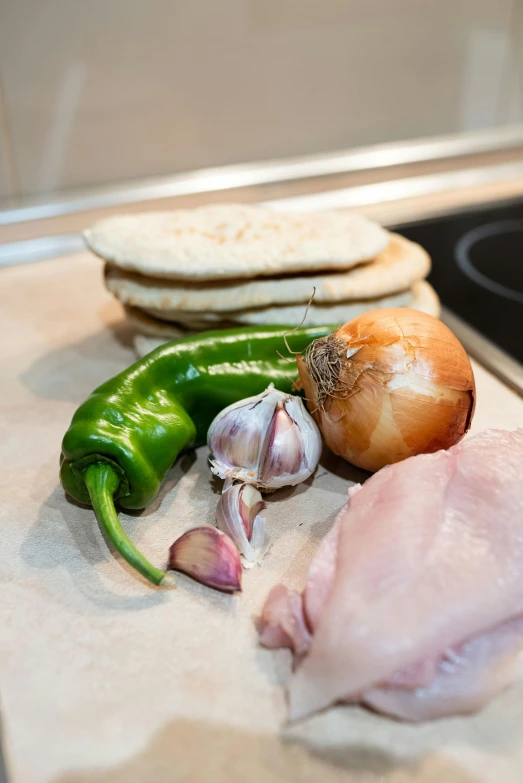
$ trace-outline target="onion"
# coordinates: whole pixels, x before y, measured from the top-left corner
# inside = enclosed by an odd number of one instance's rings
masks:
[[[302,357],[298,357],[298,368],[308,407],[318,424],[326,443],[332,451],[359,467],[372,471],[414,455],[448,448],[460,440],[470,426],[475,406],[475,386],[472,368],[464,348],[448,328],[435,318],[419,311],[400,308],[370,311],[344,325],[331,335],[313,342]]]

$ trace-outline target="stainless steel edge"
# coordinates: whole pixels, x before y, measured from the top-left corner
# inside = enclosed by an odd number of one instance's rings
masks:
[[[482,153],[503,151],[523,146],[523,124],[509,127],[368,146],[344,151],[204,169],[167,177],[150,179],[87,191],[66,193],[58,200],[20,201],[16,206],[0,209],[0,225],[4,225],[59,216],[92,209],[124,205],[144,201],[238,188],[249,186],[295,180],[431,161],[458,158]]]
[[[279,210],[291,210],[310,211],[351,208],[394,201],[444,192],[513,180],[523,177],[523,163],[510,163],[449,171],[436,174],[411,177],[359,186],[269,201],[265,202],[266,205]]]
[[[523,397],[523,366],[517,362],[511,357],[478,332],[471,326],[448,309],[443,307],[441,319],[459,339],[469,354],[475,359],[498,377],[507,385]]]
[[[80,252],[85,250],[85,244],[80,234],[64,234],[0,244],[0,267],[19,265]]]

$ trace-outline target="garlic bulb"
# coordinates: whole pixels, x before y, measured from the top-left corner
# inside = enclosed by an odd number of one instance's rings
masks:
[[[218,503],[216,517],[218,528],[230,536],[247,563],[254,563],[257,557],[262,555],[268,544],[268,538],[265,526],[265,519],[259,515],[266,506],[261,495],[252,485],[244,484],[234,484],[228,479]]]
[[[316,424],[305,408],[300,398],[280,392],[271,385],[266,391],[257,396],[245,399],[226,408],[213,420],[208,433],[208,444],[214,458],[211,462],[211,471],[222,478],[237,479],[266,491],[300,483],[312,475],[319,461],[322,446],[321,435]]]
[[[401,308],[370,311],[346,324],[329,336],[312,342],[303,357],[298,357],[299,374],[307,400],[327,445],[336,453],[357,466],[372,471],[414,455],[448,448],[457,442],[470,427],[475,405],[475,383],[470,361],[462,345],[447,327],[435,318],[421,312]]]

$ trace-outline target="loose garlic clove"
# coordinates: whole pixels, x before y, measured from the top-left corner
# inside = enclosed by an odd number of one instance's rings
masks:
[[[322,439],[318,428],[299,397],[283,393],[270,386],[264,393],[238,402],[223,410],[213,421],[208,433],[208,445],[214,457],[211,461],[211,469],[216,475],[254,485],[265,491],[273,490],[284,486],[297,484],[308,478],[315,470],[321,454]]]
[[[227,592],[241,591],[241,582],[242,568],[238,551],[232,540],[223,532],[212,527],[204,526],[191,529],[185,533],[173,543],[170,549],[168,568],[185,573],[206,585]]]
[[[258,515],[266,506],[261,495],[253,486],[246,484],[229,484],[225,487],[217,505],[216,516],[217,525],[220,530],[229,535],[240,553],[248,563],[254,563],[266,547],[268,542],[265,527],[265,520]]]

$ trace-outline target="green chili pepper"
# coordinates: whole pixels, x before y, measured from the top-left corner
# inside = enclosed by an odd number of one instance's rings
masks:
[[[291,391],[295,368],[282,354],[286,353],[285,336],[290,330],[284,327],[253,327],[206,333],[161,346],[95,390],[77,410],[63,439],[60,476],[63,487],[76,501],[92,505],[101,528],[122,557],[153,584],[167,584],[172,580],[165,572],[154,567],[134,546],[124,532],[114,506],[115,499],[122,507],[130,509],[143,508],[155,497],[168,470],[182,450],[205,442],[208,428],[214,417],[229,404],[264,391],[271,382],[281,391]],[[288,335],[293,351],[303,351],[312,340],[327,334],[336,327],[299,328]]]

